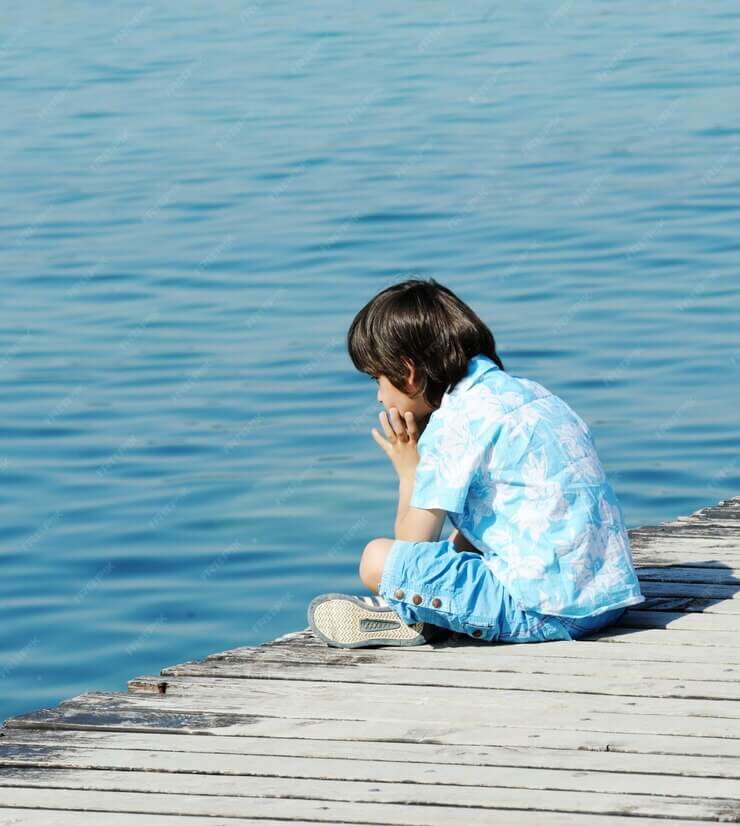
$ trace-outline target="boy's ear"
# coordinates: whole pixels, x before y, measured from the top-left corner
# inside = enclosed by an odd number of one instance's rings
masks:
[[[412,391],[406,395],[412,395],[415,391],[415,371],[413,363],[407,357],[402,357],[402,363],[406,366],[407,374],[406,390]]]

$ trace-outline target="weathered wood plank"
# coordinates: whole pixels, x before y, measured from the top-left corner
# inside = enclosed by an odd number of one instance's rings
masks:
[[[646,610],[640,611],[628,610],[613,627],[634,628],[663,628],[667,630],[721,631],[740,632],[740,613],[687,613],[679,611],[670,612],[666,611],[659,612]],[[740,643],[740,633],[737,639]]]
[[[49,772],[35,769],[0,769],[0,786],[3,798],[14,805],[16,792],[35,789],[42,800],[45,796],[58,807],[61,801],[75,801],[74,792],[83,793],[88,807],[109,806],[115,811],[133,809],[161,813],[230,815],[243,816],[253,812],[255,803],[270,802],[274,808],[268,812],[273,816],[283,811],[283,804],[298,799],[312,812],[312,804],[325,802],[355,804],[356,817],[361,817],[366,808],[384,807],[391,818],[397,806],[421,806],[440,815],[452,808],[486,811],[513,809],[608,814],[618,812],[624,816],[719,819],[738,812],[740,802],[734,796],[739,781],[716,780],[717,788],[732,791],[733,797],[725,798],[713,793],[712,780],[698,779],[696,789],[703,789],[701,796],[673,795],[671,778],[650,779],[654,793],[590,791],[590,784],[634,787],[635,779],[631,775],[586,773],[574,778],[573,789],[544,789],[536,785],[514,786],[507,782],[513,774],[525,775],[526,770],[498,769],[489,773],[491,780],[501,779],[501,785],[460,786],[453,783],[310,780],[299,778],[240,776],[237,784],[230,776],[121,771],[58,769]],[[546,783],[549,777],[563,783],[566,772],[532,770],[531,784]],[[480,779],[484,783],[489,777],[481,772]],[[690,787],[688,777],[681,780]]]
[[[736,686],[740,675],[740,666],[700,663],[643,662],[637,675],[633,660],[615,661],[596,659],[562,658],[543,656],[535,658],[512,657],[499,650],[496,656],[473,660],[448,658],[438,665],[434,660],[419,661],[419,666],[401,662],[397,665],[379,657],[377,662],[338,657],[332,661],[315,661],[261,658],[194,661],[163,668],[159,676],[201,676],[231,678],[253,678],[270,677],[276,679],[311,673],[311,678],[329,681],[352,681],[417,683],[428,681],[432,673],[436,673],[440,679],[462,681],[468,678],[490,685],[490,674],[502,675],[506,678],[531,681],[536,676],[555,675],[574,679],[597,674],[604,679],[641,681],[646,680],[669,680],[673,682],[704,682],[710,685],[721,683]],[[583,689],[583,680],[579,680],[579,687]],[[529,688],[538,687],[529,681]]]
[[[445,752],[440,750],[439,761],[411,763],[375,759],[373,750],[364,745],[351,760],[334,760],[317,757],[209,755],[206,763],[204,756],[157,752],[130,754],[114,750],[92,754],[99,762],[93,765],[74,765],[81,760],[72,753],[35,761],[4,758],[0,769],[0,787],[18,787],[30,783],[41,786],[87,787],[120,791],[146,791],[173,794],[230,794],[237,788],[246,796],[283,796],[292,791],[298,796],[310,798],[323,796],[326,787],[338,787],[339,783],[355,784],[355,793],[367,793],[366,785],[385,784],[389,789],[405,783],[416,785],[414,802],[428,803],[462,802],[467,797],[470,803],[482,805],[491,799],[486,790],[505,788],[581,792],[607,795],[624,794],[653,796],[659,783],[660,794],[686,798],[717,797],[740,800],[740,779],[666,774],[657,779],[655,772],[622,771],[613,766],[607,772],[589,769],[571,770],[561,766],[540,768],[502,764],[480,767],[472,773],[470,765],[457,765],[445,760]],[[439,797],[425,788],[430,784],[444,787]]]
[[[211,771],[220,773],[257,774],[271,766],[262,759],[280,757],[301,758],[295,770],[303,777],[318,771],[312,762],[316,758],[329,761],[320,771],[320,777],[333,767],[339,772],[335,777],[361,779],[362,766],[369,761],[421,765],[445,771],[447,766],[553,768],[575,771],[622,772],[716,778],[740,778],[740,761],[735,757],[704,755],[700,761],[694,756],[664,752],[666,738],[653,738],[653,752],[587,748],[594,745],[581,739],[579,748],[564,748],[560,742],[556,749],[531,744],[481,747],[456,744],[387,742],[380,741],[300,739],[293,737],[224,737],[133,732],[53,731],[12,730],[0,739],[0,766],[25,765],[60,767],[155,770],[160,771]],[[477,785],[477,777],[466,770],[462,784]],[[405,769],[393,768],[393,778],[400,779]],[[670,738],[668,746],[675,747],[678,738]],[[647,743],[640,739],[637,747],[646,748]]]
[[[263,686],[261,693],[252,689],[249,696],[211,697],[195,692],[177,696],[142,694],[85,694],[63,703],[59,707],[22,716],[36,725],[62,722],[68,714],[78,727],[90,710],[97,708],[103,721],[116,711],[127,714],[133,726],[142,725],[144,719],[151,714],[153,724],[176,724],[180,716],[189,711],[191,723],[201,721],[201,728],[234,726],[234,733],[244,733],[243,722],[249,724],[258,716],[270,715],[311,720],[320,719],[410,722],[422,727],[429,722],[448,722],[455,719],[456,725],[478,722],[484,717],[491,724],[506,726],[531,726],[533,719],[551,728],[566,729],[578,726],[586,730],[620,732],[672,733],[685,735],[740,738],[740,724],[735,717],[716,716],[715,706],[722,705],[732,714],[737,712],[736,704],[716,701],[659,700],[659,714],[639,713],[637,708],[650,701],[642,698],[622,699],[622,708],[611,707],[610,702],[619,703],[616,698],[587,695],[588,704],[564,701],[562,695],[539,694],[540,701],[525,692],[512,692],[515,702],[507,704],[502,692],[473,689],[461,690],[422,687],[407,691],[402,702],[398,696],[410,687],[400,686],[394,698],[387,697],[387,687],[363,686],[353,688],[353,696],[336,698],[336,692],[325,691],[323,699],[308,683],[300,682],[301,694],[293,697],[283,689]],[[442,706],[449,693],[468,696],[467,704],[459,701],[446,711]],[[473,693],[485,695],[480,708],[470,706]],[[16,727],[24,723],[17,718],[12,718]],[[592,709],[595,704],[603,705],[603,709]]]
[[[726,614],[740,615],[740,600],[734,599],[708,599],[688,597],[672,597],[650,596],[643,593],[646,598],[645,602],[630,609],[631,613],[650,611],[671,611],[683,613]]]
[[[678,567],[721,572],[736,578],[740,575],[740,559],[719,559],[709,554],[695,554],[683,552],[672,555],[651,551],[637,552],[633,556],[633,560],[638,577],[641,582],[645,580],[640,575],[641,569],[656,567],[663,569],[671,567]]]
[[[75,749],[61,753],[57,745],[41,746],[0,744],[0,785],[18,785],[19,773],[12,768],[56,769],[77,770],[85,775],[55,774],[64,779],[83,777],[94,780],[94,771],[111,772],[111,788],[139,791],[159,791],[174,794],[227,794],[234,785],[230,777],[318,780],[451,785],[455,786],[527,788],[633,794],[652,794],[659,783],[660,793],[686,797],[740,797],[739,779],[695,776],[688,761],[683,772],[670,771],[657,777],[653,756],[604,753],[611,761],[607,770],[599,770],[585,764],[577,769],[570,769],[551,750],[548,754],[550,763],[544,766],[512,765],[503,750],[497,763],[458,764],[451,762],[454,749],[438,747],[433,761],[406,762],[379,757],[376,748],[360,743],[352,759],[323,758],[318,755],[246,755],[149,751],[138,751],[133,755],[122,749]],[[157,778],[157,774],[177,774],[174,780]],[[131,782],[120,784],[125,772],[130,773]],[[243,787],[245,794],[255,794],[247,788]],[[44,772],[39,772],[36,776],[44,780]],[[251,785],[259,792],[259,782]]]
[[[182,708],[238,711],[280,715],[301,710],[309,703],[312,711],[356,717],[360,708],[366,716],[384,719],[448,719],[452,715],[461,722],[472,722],[483,714],[511,714],[513,705],[518,712],[526,710],[540,715],[598,712],[648,715],[681,715],[725,720],[729,731],[740,731],[740,705],[733,700],[713,699],[683,699],[645,696],[635,697],[588,692],[591,685],[585,683],[581,692],[567,692],[532,690],[520,691],[501,688],[449,687],[430,684],[405,685],[395,684],[353,683],[351,696],[346,692],[338,692],[332,684],[320,681],[287,679],[229,680],[192,677],[172,677],[167,679],[166,695],[159,694],[155,688],[162,678],[142,676],[131,681],[135,686],[147,690],[146,695],[161,708],[169,706]],[[598,683],[595,678],[591,683],[598,692]],[[132,694],[133,699],[142,695]]]
[[[740,545],[737,538],[737,532],[740,520],[735,520],[725,525],[702,523],[682,523],[676,526],[650,526],[629,531],[630,546],[633,550],[653,545],[660,551],[665,550],[672,554],[676,548],[691,551],[708,550],[736,554]]]
[[[731,699],[740,700],[740,681],[727,675],[720,681],[695,679],[691,680],[650,678],[645,674],[635,674],[634,668],[618,676],[595,669],[587,674],[558,674],[543,668],[533,672],[518,673],[510,670],[466,670],[378,666],[366,665],[349,669],[295,663],[287,669],[284,664],[263,663],[259,664],[246,663],[237,668],[216,668],[208,664],[175,669],[171,676],[217,679],[277,679],[306,680],[336,684],[372,683],[384,685],[432,685],[462,688],[513,689],[524,691],[583,692],[585,684],[590,693],[628,696]],[[129,681],[129,690],[160,692],[161,676],[157,677],[134,678]]]
[[[631,541],[634,536],[651,535],[663,536],[675,533],[678,536],[692,535],[699,531],[706,531],[709,538],[716,536],[722,537],[731,536],[737,529],[740,521],[736,515],[728,514],[722,517],[710,518],[681,518],[672,521],[650,525],[636,527],[628,529],[628,534]]]
[[[5,731],[37,731],[50,732],[76,730],[104,733],[176,733],[177,737],[195,734],[229,738],[247,736],[266,738],[304,738],[314,740],[345,740],[478,746],[535,746],[555,749],[574,748],[590,751],[634,751],[652,753],[740,757],[740,738],[729,737],[723,725],[713,735],[687,718],[649,716],[630,725],[633,718],[594,714],[582,718],[575,727],[566,721],[529,720],[509,726],[483,719],[471,725],[452,721],[407,721],[321,719],[314,717],[277,717],[182,710],[178,713],[131,703],[131,695],[116,695],[103,703],[67,702],[51,709],[42,709],[8,719]]]
[[[637,537],[656,535],[669,535],[675,533],[680,536],[693,535],[705,535],[709,537],[716,535],[726,536],[728,531],[737,531],[740,517],[736,516],[728,516],[724,518],[709,518],[693,519],[686,517],[652,526],[642,526],[628,529],[630,541]]]
[[[635,645],[654,642],[664,644],[668,646],[720,646],[724,648],[737,648],[740,644],[740,636],[734,631],[718,631],[708,630],[647,628],[638,630],[617,624],[609,628],[588,637],[612,643]],[[583,642],[583,638],[577,642]]]
[[[385,824],[392,826],[449,826],[450,822],[465,822],[467,826],[512,826],[512,812],[502,805],[499,810],[464,805],[436,806],[405,804],[392,805],[374,802],[355,802],[277,798],[234,797],[143,793],[96,792],[94,804],[89,793],[83,790],[24,788],[5,788],[0,806],[84,810],[94,807],[97,812],[122,811],[141,813],[165,813],[179,816],[201,814],[217,815],[248,820],[256,818],[272,818],[291,822],[296,819],[328,823]],[[616,805],[616,814],[600,815],[592,813],[582,814],[577,811],[516,811],[516,826],[624,826],[624,807]],[[678,826],[706,826],[706,817],[681,819],[675,814],[671,821]],[[629,826],[657,826],[652,816],[642,817],[638,815],[630,817]],[[734,803],[723,804],[715,801],[716,819],[734,808]],[[631,807],[635,802],[627,798],[624,806]]]
[[[731,569],[737,568],[740,558],[740,547],[737,542],[737,538],[730,539],[726,537],[719,538],[696,534],[673,538],[667,534],[639,534],[630,541],[633,561],[639,578],[640,568],[650,564],[647,560],[654,558],[668,564],[678,567],[685,565],[704,565]]]
[[[721,585],[693,583],[683,583],[648,581],[641,581],[640,588],[643,595],[647,597],[691,597],[699,599],[703,598],[712,599],[716,598],[722,601],[729,600],[740,600],[740,588],[732,585]],[[633,608],[639,609],[640,605]]]
[[[679,566],[686,564],[704,564],[729,568],[737,567],[740,554],[736,539],[722,543],[705,537],[692,536],[681,539],[661,535],[654,537],[639,536],[631,543],[633,560],[638,570],[645,565],[644,561],[645,557],[652,557]]]
[[[44,809],[7,807],[0,800],[0,826],[101,826],[101,814],[97,811],[65,810],[45,808]],[[105,826],[174,826],[172,816],[164,815],[106,811],[104,819]],[[212,816],[178,816],[175,826],[234,826],[235,818],[211,817]],[[286,819],[254,819],[250,817],[247,821],[248,826],[285,826]],[[307,821],[290,818],[288,826],[315,826],[316,820]]]
[[[207,660],[263,658],[289,658],[307,661],[320,657],[334,663],[341,658],[362,662],[376,662],[383,660],[393,663],[420,663],[432,657],[441,665],[447,660],[458,664],[462,653],[467,664],[482,659],[489,663],[500,654],[537,659],[543,655],[569,659],[608,659],[613,661],[626,660],[631,662],[652,661],[715,663],[740,664],[740,648],[724,648],[720,658],[715,646],[670,646],[657,642],[644,642],[644,632],[640,632],[640,642],[629,645],[614,645],[613,641],[595,637],[574,641],[551,641],[535,644],[490,644],[462,636],[455,636],[431,645],[398,648],[389,646],[372,649],[334,649],[316,641],[309,628],[297,633],[307,635],[295,641],[295,645],[279,644],[269,646],[232,648],[208,656]]]
[[[661,564],[661,557],[656,556],[655,561],[636,570],[640,582],[645,581],[712,583],[730,585],[740,585],[740,571],[736,569],[692,566],[689,561],[680,565],[671,563]]]
[[[723,523],[680,523],[676,526],[639,528],[629,532],[630,545],[634,553],[636,549],[647,547],[654,543],[659,550],[666,550],[670,553],[674,553],[675,547],[691,550],[710,548],[715,552],[737,555],[739,547],[737,532],[740,521],[734,520]],[[675,546],[671,541],[674,537],[676,541]]]
[[[661,551],[657,552],[653,547],[643,550],[637,548],[633,554],[633,560],[639,580],[641,569],[656,566],[663,568],[668,567],[681,567],[706,569],[725,572],[737,576],[740,568],[740,557],[719,558],[716,554],[709,552],[700,553],[675,549],[675,553],[670,553]]]

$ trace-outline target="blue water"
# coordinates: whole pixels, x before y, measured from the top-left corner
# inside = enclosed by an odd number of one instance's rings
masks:
[[[127,679],[231,646],[257,644],[305,625],[309,598],[326,590],[366,593],[357,574],[359,554],[371,537],[392,534],[397,492],[393,469],[370,435],[379,411],[374,382],[354,371],[343,344],[353,314],[380,288],[411,275],[432,276],[459,293],[491,326],[507,371],[539,381],[566,400],[587,421],[631,527],[672,518],[739,493],[740,321],[738,229],[740,18],[735,3],[647,5],[635,2],[448,5],[434,2],[344,4],[248,3],[77,3],[30,3],[5,16],[0,43],[2,262],[0,473],[0,718],[51,704],[86,690],[125,690]]]

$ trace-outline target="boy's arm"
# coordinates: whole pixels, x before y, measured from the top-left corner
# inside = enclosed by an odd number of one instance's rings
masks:
[[[417,445],[418,441],[418,429],[414,414],[410,411],[406,411],[402,420],[397,408],[391,407],[388,414],[384,411],[378,414],[387,439],[382,437],[374,427],[371,431],[373,437],[390,458],[398,475],[399,481],[399,494],[398,507],[394,527],[394,538],[409,541],[437,541],[447,512],[439,508],[421,508],[409,505],[415,486],[420,457]],[[406,438],[398,438],[399,433],[404,433]],[[434,502],[434,505],[445,504]]]
[[[414,541],[438,541],[446,515],[446,511],[434,508],[428,509],[417,508],[409,505],[414,485],[414,475],[405,475],[399,479],[399,498],[397,514],[395,524],[395,539]]]

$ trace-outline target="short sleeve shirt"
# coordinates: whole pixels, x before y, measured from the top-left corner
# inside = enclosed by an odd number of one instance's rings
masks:
[[[419,454],[410,506],[446,510],[452,523],[483,555],[486,563],[525,611],[580,618],[644,602],[635,571],[622,509],[601,465],[589,428],[567,403],[537,382],[508,374],[488,357],[480,354],[470,359],[466,376],[444,394],[439,408],[433,411],[417,443]]]

